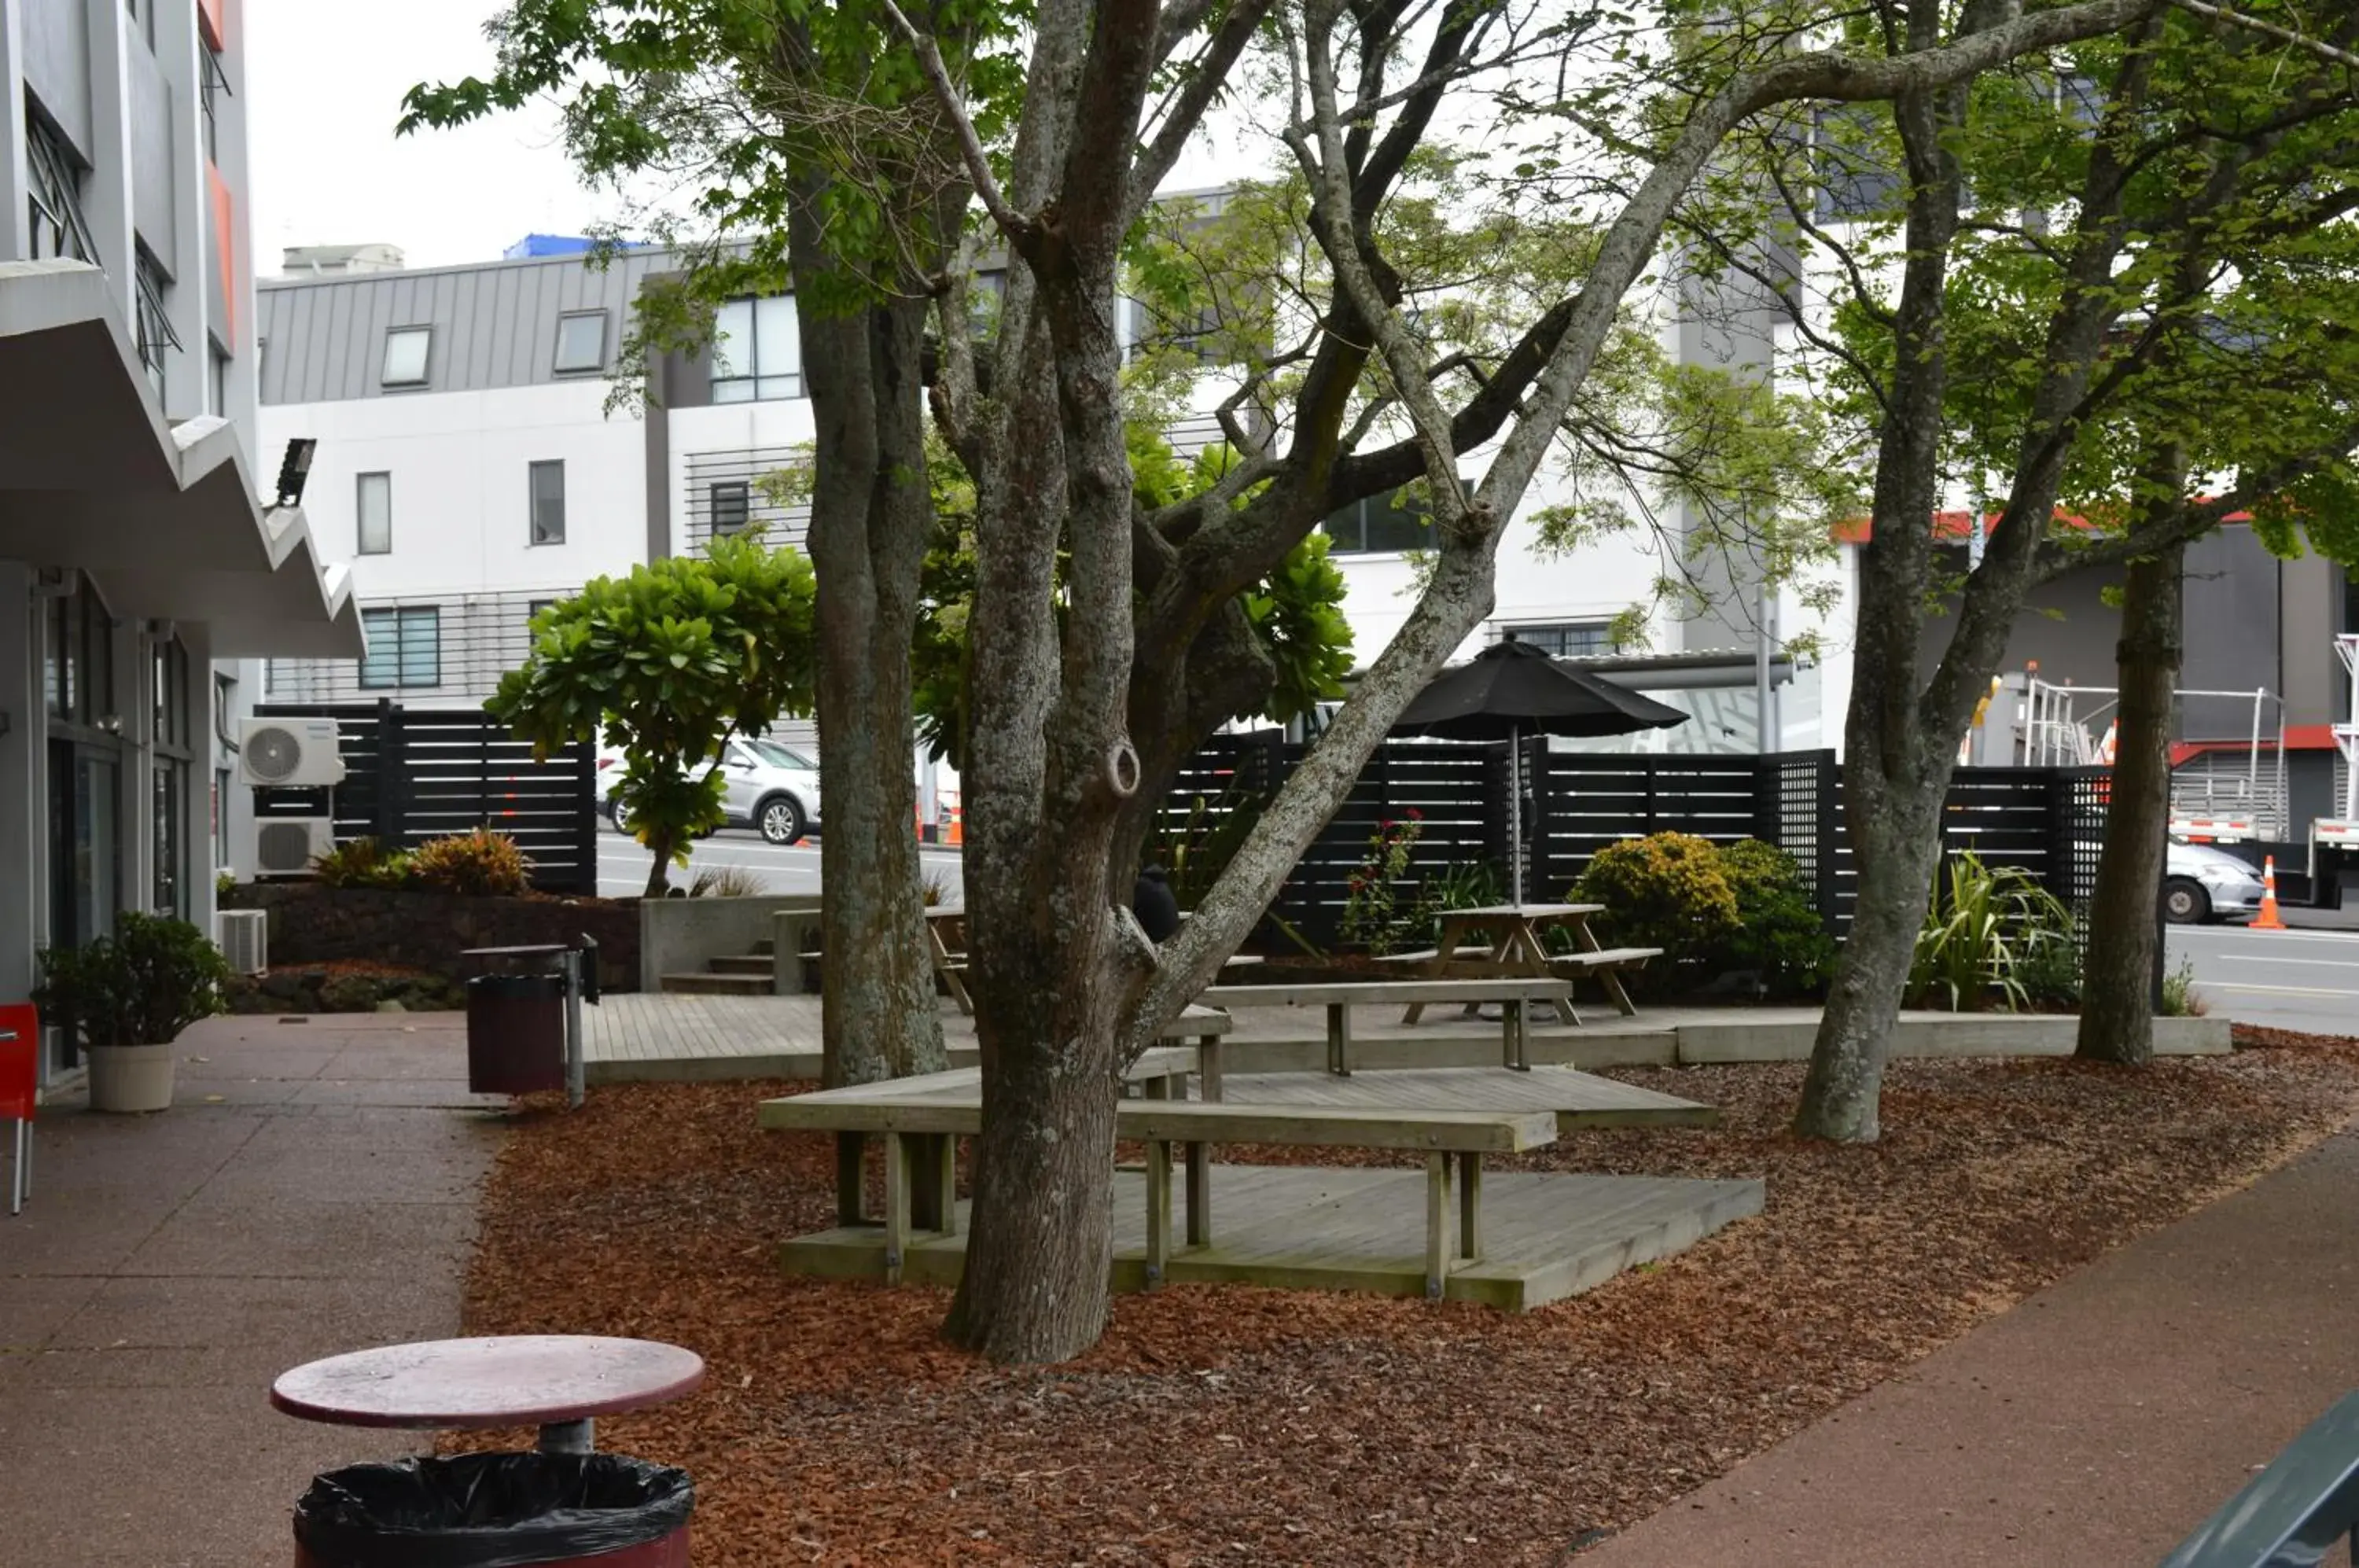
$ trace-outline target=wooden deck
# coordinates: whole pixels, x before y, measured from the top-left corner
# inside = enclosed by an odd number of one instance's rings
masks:
[[[1484,1176],[1484,1254],[1453,1269],[1447,1278],[1446,1297],[1522,1312],[1594,1288],[1623,1270],[1672,1255],[1723,1226],[1761,1212],[1764,1190],[1758,1181],[1495,1172]],[[1169,1283],[1245,1282],[1287,1289],[1353,1290],[1414,1298],[1426,1294],[1426,1180],[1419,1171],[1214,1165],[1211,1172],[1213,1209],[1220,1217],[1213,1246],[1174,1251],[1166,1271]],[[788,1273],[830,1278],[884,1279],[885,1229],[864,1225],[832,1229],[782,1243],[777,1258]],[[1145,1177],[1124,1170],[1115,1177],[1114,1287],[1133,1291],[1146,1286]],[[906,1280],[953,1285],[962,1268],[969,1205],[961,1202],[956,1234],[912,1236],[903,1267]]]

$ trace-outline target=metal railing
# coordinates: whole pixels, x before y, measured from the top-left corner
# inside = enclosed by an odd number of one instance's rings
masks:
[[[2359,1393],[2345,1396],[2301,1434],[2163,1562],[2162,1568],[2308,1568],[2321,1562],[2336,1542],[2350,1539],[2359,1550]]]

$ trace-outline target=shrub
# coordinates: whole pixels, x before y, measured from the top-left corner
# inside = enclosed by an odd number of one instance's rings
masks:
[[[363,836],[346,842],[312,859],[312,868],[322,885],[332,887],[398,887],[409,881],[414,867],[411,855],[399,850],[388,850],[374,836]]]
[[[1691,835],[1666,832],[1641,839],[1624,840],[1598,850],[1573,891],[1576,898],[1604,906],[1597,922],[1602,937],[1616,946],[1660,947],[1663,955],[1644,969],[1624,974],[1625,984],[1647,994],[1660,995],[1709,977],[1708,971],[1723,959],[1740,920],[1736,895],[1718,852],[1709,841]]]
[[[1919,934],[1908,983],[1909,995],[1919,1007],[1941,1007],[1951,1011],[1979,1010],[1994,1002],[2009,1011],[2021,1010],[2031,1000],[2025,975],[2050,959],[2034,956],[2044,944],[2071,944],[2070,912],[2020,867],[1990,867],[1969,851],[1950,860]]]
[[[221,952],[190,922],[125,909],[116,916],[114,932],[75,949],[44,949],[38,954],[41,976],[31,996],[38,1007],[69,1020],[91,1047],[167,1044],[195,1021],[225,1010],[223,991],[230,974]]]
[[[1411,807],[1402,819],[1383,819],[1369,841],[1368,853],[1349,877],[1339,931],[1344,941],[1361,945],[1369,953],[1381,956],[1396,950],[1419,928],[1421,917],[1415,909],[1404,913],[1398,908],[1398,885],[1405,877],[1416,844],[1423,830],[1422,813]]]
[[[530,891],[529,862],[509,836],[479,827],[467,833],[430,840],[420,845],[410,857],[415,882],[436,891],[472,896],[517,896]]]
[[[2083,996],[2083,965],[2081,943],[2070,920],[2050,938],[2032,942],[2013,965],[2025,1001],[2031,1006],[2078,1011]]]
[[[2162,1016],[2171,1018],[2202,1017],[2208,1013],[2208,1003],[2195,989],[2195,977],[2191,961],[2182,958],[2177,965],[2165,975],[2162,991]]]
[[[1824,985],[1836,963],[1838,946],[1826,930],[1796,860],[1781,849],[1758,840],[1745,839],[1717,849],[1718,861],[1735,899],[1738,924],[1725,942],[1724,967],[1756,972],[1769,993],[1783,996],[1816,992]]]
[[[768,891],[766,880],[748,868],[734,866],[702,867],[697,873],[689,890],[691,897],[745,897],[758,896]]]

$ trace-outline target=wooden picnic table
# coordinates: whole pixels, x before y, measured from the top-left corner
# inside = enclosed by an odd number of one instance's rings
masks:
[[[1553,977],[1568,964],[1596,976],[1621,1016],[1634,1016],[1636,1010],[1614,971],[1660,954],[1658,949],[1606,949],[1589,926],[1589,917],[1603,912],[1605,906],[1594,903],[1497,904],[1443,912],[1437,945],[1430,954],[1417,955],[1420,979]],[[1574,936],[1579,952],[1563,960],[1550,956],[1542,932],[1550,928],[1568,929]],[[1568,996],[1550,999],[1561,1022],[1581,1022]],[[1408,1004],[1402,1021],[1415,1025],[1428,1004],[1420,1000]]]
[[[974,1007],[963,983],[968,942],[966,911],[962,908],[929,907],[924,910],[929,953],[935,972],[941,976],[947,989],[962,1013],[972,1017]]]

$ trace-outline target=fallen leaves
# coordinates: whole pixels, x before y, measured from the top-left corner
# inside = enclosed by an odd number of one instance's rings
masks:
[[[757,1133],[751,1106],[782,1084],[612,1086],[573,1116],[541,1107],[522,1115],[488,1185],[468,1296],[469,1332],[604,1332],[673,1340],[703,1353],[712,1371],[703,1393],[671,1408],[601,1421],[601,1444],[688,1466],[699,1481],[696,1556],[700,1565],[970,1563],[1549,1563],[1682,1495],[2098,1253],[2246,1181],[2359,1112],[2359,1043],[2243,1031],[2235,1057],[2170,1060],[2136,1071],[2053,1062],[1901,1062],[1889,1069],[1881,1144],[1852,1149],[1801,1143],[1785,1132],[1801,1069],[1787,1066],[1632,1071],[1614,1075],[1723,1106],[1721,1130],[1590,1133],[1509,1167],[1767,1179],[1766,1214],[1585,1296],[1523,1316],[1374,1298],[1200,1286],[1118,1298],[1105,1341],[1069,1367],[1012,1369],[978,1365],[937,1340],[945,1294],[783,1278],[771,1264],[777,1240],[832,1224],[832,1152],[822,1139]],[[1223,1157],[1341,1163],[1350,1151],[1229,1150]]]

